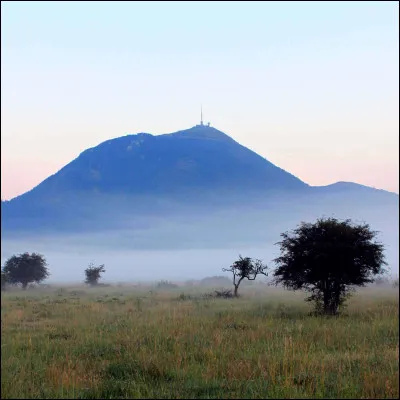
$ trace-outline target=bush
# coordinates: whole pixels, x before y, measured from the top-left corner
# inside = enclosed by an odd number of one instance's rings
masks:
[[[161,280],[161,281],[157,283],[156,288],[159,289],[171,289],[178,288],[178,285],[166,280]]]
[[[214,293],[216,298],[231,298],[235,297],[232,291],[233,290],[215,290]]]
[[[99,284],[99,279],[101,278],[101,274],[105,272],[105,268],[104,264],[97,267],[95,267],[93,263],[91,263],[88,268],[84,271],[86,276],[85,283],[92,286],[95,286]]]

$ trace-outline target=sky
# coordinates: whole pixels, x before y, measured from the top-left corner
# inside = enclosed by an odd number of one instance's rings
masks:
[[[199,123],[202,104],[204,120],[270,161],[312,185],[324,185],[339,181],[350,181],[399,193],[399,6],[398,2],[162,2],[35,2],[1,1],[1,199],[10,199],[29,190],[73,160],[83,151],[108,139],[141,132],[160,134],[189,128]]]

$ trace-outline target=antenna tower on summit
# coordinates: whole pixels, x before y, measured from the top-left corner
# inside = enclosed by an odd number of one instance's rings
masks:
[[[203,125],[203,117],[202,108],[202,104],[201,107],[201,118],[200,125]]]

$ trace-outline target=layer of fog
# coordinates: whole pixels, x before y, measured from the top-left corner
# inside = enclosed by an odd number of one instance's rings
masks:
[[[327,199],[302,200],[270,204],[235,207],[229,207],[224,210],[197,213],[187,208],[184,213],[177,212],[163,216],[141,215],[141,224],[138,217],[128,213],[124,217],[125,227],[117,230],[96,230],[90,233],[21,236],[12,239],[2,237],[1,245],[2,249],[1,256],[2,266],[6,258],[26,251],[44,254],[49,264],[51,276],[47,282],[75,282],[84,280],[84,270],[90,262],[106,265],[105,282],[121,282],[164,279],[174,280],[199,279],[206,276],[223,275],[221,269],[228,266],[241,255],[260,259],[273,267],[272,261],[279,253],[279,247],[274,244],[280,240],[280,233],[295,228],[300,221],[314,222],[316,218],[333,216],[342,219],[350,218],[355,222],[368,222],[373,230],[380,231],[378,239],[385,244],[389,274],[399,276],[399,216],[398,203],[378,204],[347,197],[347,201],[331,196]],[[105,219],[114,217],[105,215]]]

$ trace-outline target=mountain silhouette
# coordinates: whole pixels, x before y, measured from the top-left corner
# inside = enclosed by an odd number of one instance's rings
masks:
[[[189,129],[156,136],[146,133],[125,136],[105,141],[97,146],[84,151],[75,159],[31,190],[7,202],[1,202],[2,228],[5,232],[48,231],[73,231],[105,228],[113,224],[122,224],[127,217],[138,220],[147,216],[179,215],[186,212],[212,213],[216,209],[247,206],[255,208],[266,207],[272,204],[284,204],[287,209],[301,202],[314,202],[326,197],[340,201],[348,199],[357,206],[357,197],[374,205],[398,202],[398,195],[351,183],[341,182],[323,187],[312,187],[237,142],[224,133],[210,126],[198,125]]]
[[[68,191],[97,191],[102,193],[129,194],[151,194],[163,195],[185,191],[197,190],[246,189],[296,189],[308,186],[297,178],[277,167],[255,153],[240,145],[228,136],[216,129],[206,126],[197,126],[190,129],[174,133],[155,136],[144,133],[126,136],[106,141],[95,147],[85,151],[76,159],[36,187],[28,196],[38,195],[53,196]]]

